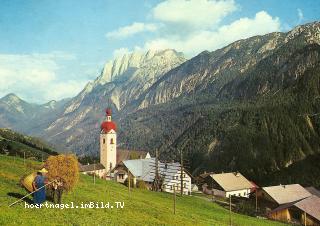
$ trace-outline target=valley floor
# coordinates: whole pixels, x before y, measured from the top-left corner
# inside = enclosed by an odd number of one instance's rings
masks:
[[[67,204],[73,202],[75,206],[81,206],[81,203],[98,202],[110,203],[110,205],[116,206],[115,202],[124,202],[124,208],[98,208],[50,209],[48,208],[36,209],[25,208],[24,202],[19,203],[11,207],[7,206],[27,193],[24,188],[19,186],[19,180],[22,175],[32,172],[31,164],[39,165],[39,163],[27,160],[25,167],[22,159],[0,155],[0,225],[220,225],[229,225],[229,211],[215,204],[195,197],[181,197],[177,196],[177,204],[176,215],[173,214],[173,195],[165,193],[159,193],[143,190],[135,189],[129,194],[128,189],[124,186],[111,181],[99,180],[98,178],[94,186],[92,177],[81,175],[80,180],[74,191],[68,194],[63,196],[63,203]],[[232,213],[232,225],[256,226],[283,225],[281,223],[258,219],[238,214]]]

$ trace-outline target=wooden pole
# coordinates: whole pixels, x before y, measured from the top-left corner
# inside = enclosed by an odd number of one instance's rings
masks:
[[[255,194],[255,203],[256,209],[255,207],[256,211],[256,215],[258,212],[258,198],[257,193],[257,189],[256,187]]]
[[[176,214],[176,191],[175,184],[173,185],[174,187],[174,214]]]
[[[159,153],[157,148],[156,150],[156,167],[155,171],[156,169],[155,176],[156,176],[155,181],[155,190],[158,191],[159,185]]]
[[[93,181],[95,185],[96,177],[95,179],[96,174],[95,165],[95,159],[94,162],[94,170]]]
[[[128,191],[130,195],[130,173],[128,168]]]
[[[232,206],[231,201],[231,194],[229,194],[229,225],[232,226],[231,213],[232,209],[231,211],[231,204]]]
[[[180,178],[181,176],[180,181],[180,195],[183,196],[183,153],[181,148],[180,155],[180,164],[181,162],[180,167],[180,172],[181,170],[180,174]]]
[[[14,205],[25,198],[36,192],[44,187],[45,187],[50,184],[56,181],[57,180],[54,180],[46,184],[32,192],[28,194],[16,201],[10,204],[9,207],[13,206]]]
[[[304,226],[307,226],[307,216],[305,211],[304,214]]]

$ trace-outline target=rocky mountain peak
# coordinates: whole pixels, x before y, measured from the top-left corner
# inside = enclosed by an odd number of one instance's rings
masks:
[[[2,98],[0,100],[7,103],[20,103],[22,101],[16,94],[12,93],[11,93],[9,94],[8,94]]]
[[[159,60],[161,58],[168,61],[173,60],[171,61],[176,61],[177,58],[184,58],[182,53],[179,53],[174,50],[170,49],[164,50],[149,50],[145,52],[140,50],[134,51],[115,58],[114,60],[108,61],[105,65],[103,70],[100,76],[96,79],[94,83],[103,85],[107,83],[115,81],[119,79],[121,80],[121,76],[127,76],[129,70],[129,73],[141,67],[146,64],[155,59]]]
[[[299,35],[304,34],[305,41],[310,44],[311,44],[315,43],[320,44],[320,22],[318,21],[310,23],[304,25],[300,25],[296,27],[287,33],[287,35],[285,41],[286,42],[299,36]]]
[[[57,101],[53,100],[52,100],[48,102],[43,105],[45,108],[54,109],[56,107]]]

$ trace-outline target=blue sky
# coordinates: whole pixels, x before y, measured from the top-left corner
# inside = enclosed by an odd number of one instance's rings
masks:
[[[320,10],[319,2],[312,0],[263,0],[259,1],[245,0],[169,0],[163,1],[129,0],[125,1],[97,0],[93,1],[87,0],[1,0],[0,6],[0,96],[13,92],[29,102],[43,103],[52,99],[59,99],[76,95],[88,81],[95,79],[99,74],[104,64],[115,57],[134,50],[143,51],[152,48],[160,49],[165,48],[173,48],[184,53],[189,58],[205,50],[214,50],[241,38],[277,31],[286,31],[298,25],[313,21],[319,20]]]

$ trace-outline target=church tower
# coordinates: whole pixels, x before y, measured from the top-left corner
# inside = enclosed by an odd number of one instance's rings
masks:
[[[108,175],[112,174],[110,172],[116,165],[117,152],[116,147],[117,140],[116,139],[116,124],[112,121],[111,117],[112,113],[111,114],[111,109],[106,109],[106,117],[105,121],[101,124],[100,141],[100,163],[105,167],[107,174]]]

